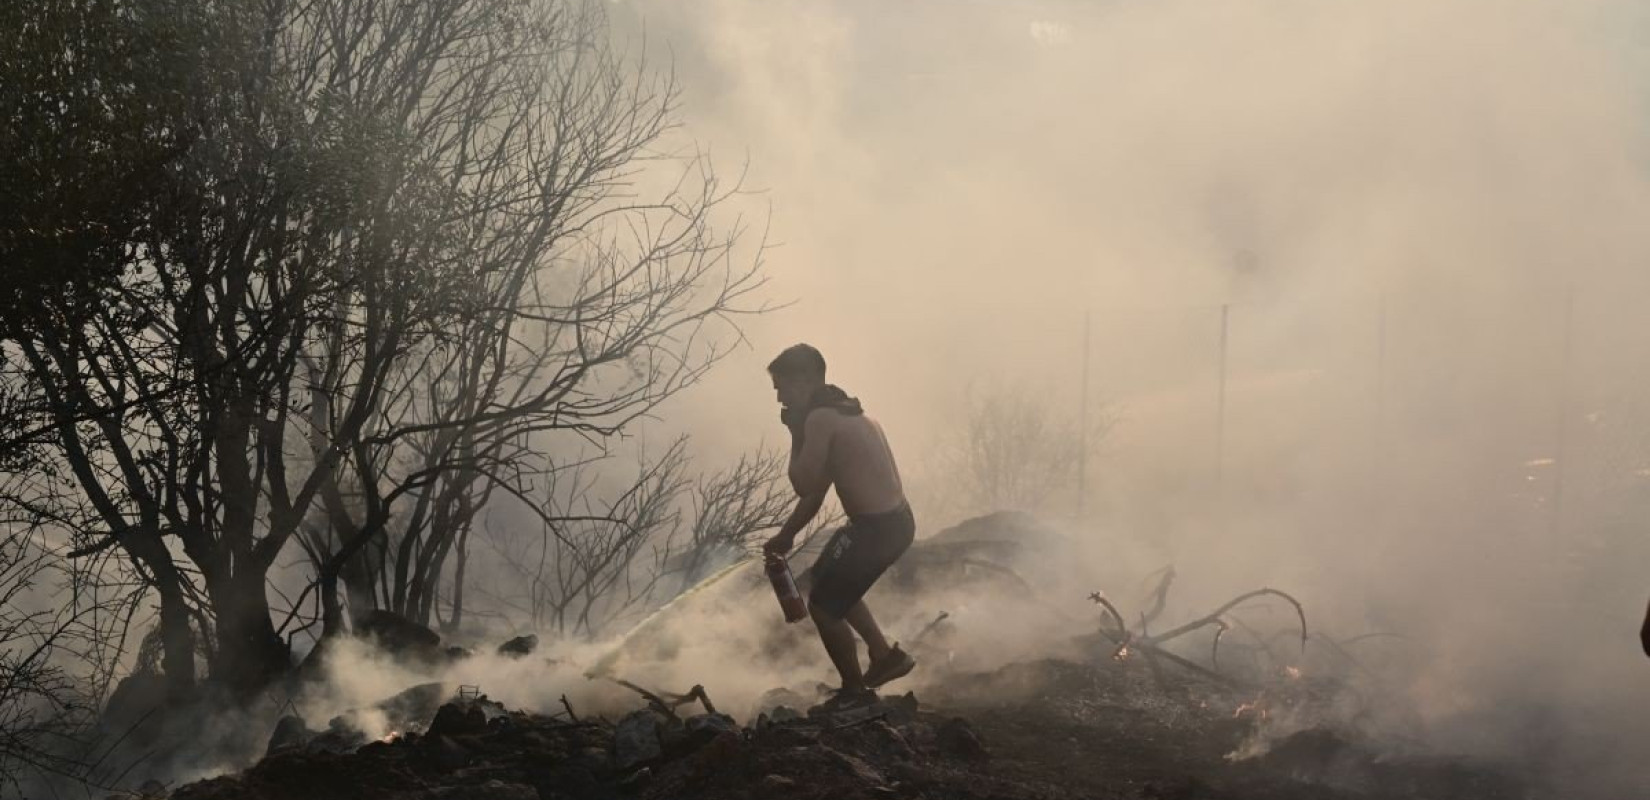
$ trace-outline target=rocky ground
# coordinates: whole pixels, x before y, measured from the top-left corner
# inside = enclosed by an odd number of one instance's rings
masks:
[[[265,758],[244,772],[172,788],[151,785],[148,796],[186,800],[340,800],[357,798],[495,800],[637,798],[871,798],[1215,800],[1519,800],[1567,795],[1536,790],[1507,768],[1444,755],[1409,737],[1420,727],[1347,645],[1306,627],[1305,613],[1292,597],[1268,588],[1246,594],[1200,621],[1152,639],[1144,630],[1164,609],[1174,570],[1156,572],[1136,631],[1123,633],[1125,615],[1097,592],[1084,612],[1110,612],[1110,625],[1031,603],[1027,613],[1049,619],[1070,617],[1074,637],[998,668],[985,669],[951,658],[958,647],[995,651],[1013,647],[999,637],[960,629],[941,615],[907,640],[922,660],[911,693],[885,695],[876,706],[831,715],[814,708],[821,696],[784,689],[771,690],[744,720],[721,714],[702,690],[690,697],[651,694],[637,686],[634,708],[600,717],[567,704],[554,716],[507,709],[472,688],[433,683],[415,686],[374,706],[339,716],[318,732],[293,715],[276,724]],[[1031,597],[1018,570],[1064,562],[1056,558],[1024,559],[1025,551],[1058,548],[1057,537],[1022,517],[999,514],[966,523],[915,545],[888,582],[936,606],[925,585]],[[444,646],[438,635],[385,613],[365,620],[364,635],[396,658],[431,664],[471,657],[469,650]],[[1228,611],[1247,597],[1271,600],[1280,623],[1259,632]],[[528,657],[538,641],[526,636],[497,647],[500,656]],[[375,741],[364,730],[397,732]],[[1234,624],[1243,636],[1221,637]],[[760,581],[741,591],[766,592]],[[1200,638],[1175,632],[1201,628]]]
[[[565,798],[1050,798],[1297,798],[1421,800],[1521,798],[1533,796],[1511,775],[1458,759],[1383,756],[1344,733],[1316,726],[1279,732],[1267,722],[1291,707],[1312,702],[1313,687],[1286,679],[1258,694],[1131,660],[1115,661],[1099,646],[1094,657],[1024,662],[986,673],[956,676],[927,696],[887,695],[875,706],[834,714],[796,711],[807,699],[780,689],[770,694],[757,718],[740,723],[695,701],[670,708],[679,698],[658,698],[615,720],[576,716],[577,708],[551,717],[511,711],[476,695],[442,697],[440,686],[415,687],[387,704],[419,730],[364,743],[349,741],[347,719],[318,734],[289,719],[275,735],[269,756],[246,772],[178,787],[167,795],[175,800],[340,800],[358,798],[513,800]]]

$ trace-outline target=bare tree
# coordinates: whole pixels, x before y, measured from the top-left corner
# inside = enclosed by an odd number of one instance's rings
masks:
[[[681,180],[652,201],[637,201],[630,181],[671,126],[676,90],[668,75],[655,76],[642,65],[633,73],[607,45],[602,20],[595,6],[551,6],[528,20],[533,35],[492,46],[479,66],[458,58],[433,80],[453,111],[421,110],[437,133],[419,155],[420,169],[441,176],[453,232],[438,246],[457,274],[450,331],[433,331],[386,368],[382,389],[360,430],[338,430],[340,410],[330,406],[338,381],[374,370],[344,333],[333,336],[311,360],[311,440],[316,461],[346,440],[350,484],[360,489],[357,515],[338,501],[336,487],[322,486],[336,547],[315,547],[327,634],[343,629],[335,583],[352,570],[363,586],[377,574],[381,588],[377,603],[427,622],[443,566],[481,508],[498,492],[524,499],[567,467],[553,457],[559,436],[588,442],[617,435],[668,397],[697,381],[724,353],[703,338],[706,324],[740,311],[735,305],[759,285],[754,266],[733,264],[734,239],[713,232],[711,213],[729,194],[699,158],[676,162]],[[382,23],[367,14],[349,19],[339,37]],[[399,516],[406,523],[392,532],[388,523]]]
[[[966,514],[1006,509],[1064,512],[1074,487],[1079,459],[1096,453],[1112,422],[1106,414],[1091,412],[1089,430],[1080,430],[1076,413],[1066,414],[1054,408],[1046,397],[1021,386],[1000,382],[985,389],[971,389],[966,395],[962,417],[941,444],[936,460],[945,484],[939,491],[942,503]]]
[[[525,615],[528,627],[570,635],[591,635],[600,632],[607,622],[648,601],[674,546],[681,520],[679,499],[688,486],[686,439],[678,439],[656,458],[643,458],[636,476],[615,489],[599,486],[604,474],[591,468],[602,461],[596,457],[561,473],[531,509],[541,523],[538,535],[524,536],[509,530],[491,530],[487,541],[496,548],[507,571],[513,573],[523,588],[518,596],[490,593],[494,600]]]
[[[668,564],[669,571],[680,577],[681,589],[694,584],[710,570],[728,563],[734,558],[758,552],[761,535],[782,525],[795,503],[786,474],[788,455],[781,450],[764,450],[742,456],[728,469],[701,477],[696,483],[691,498],[692,524],[683,551]],[[823,520],[828,523],[835,518],[826,513]]]
[[[675,91],[669,77],[609,49],[598,3],[491,0],[270,0],[255,4],[201,0],[151,0],[136,13],[190,21],[187,106],[173,122],[187,144],[152,187],[157,200],[134,231],[109,231],[127,266],[89,302],[44,315],[52,323],[7,333],[10,348],[45,407],[53,454],[78,490],[59,513],[92,522],[75,529],[81,558],[116,551],[152,586],[159,600],[165,672],[180,697],[195,683],[195,632],[208,639],[210,674],[244,696],[291,666],[286,644],[271,617],[267,576],[278,555],[294,542],[311,552],[325,636],[346,630],[337,586],[351,568],[391,585],[374,593],[401,609],[430,609],[443,562],[486,499],[498,491],[524,496],[560,469],[543,436],[610,437],[700,376],[723,354],[705,334],[759,284],[755,263],[734,263],[734,236],[714,232],[711,211],[729,194],[701,159],[677,160],[682,180],[649,201],[633,185],[672,125]]]
[[[16,791],[19,780],[32,771],[38,778],[65,777],[96,783],[95,763],[89,756],[96,713],[117,667],[144,585],[101,580],[104,565],[66,559],[62,546],[47,537],[58,521],[42,515],[30,498],[13,496],[16,490],[29,488],[13,478],[0,484],[0,495],[10,500],[0,512],[0,783]]]
[[[615,622],[649,611],[694,585],[716,569],[759,553],[762,536],[781,525],[795,503],[786,475],[787,453],[763,449],[743,456],[729,468],[687,479],[686,440],[678,440],[656,460],[644,462],[634,479],[618,486],[602,486],[598,476],[611,474],[590,469],[598,460],[569,471],[533,511],[544,526],[538,536],[507,526],[489,526],[485,539],[514,585],[486,591],[488,598],[507,610],[522,626],[569,635],[600,635]],[[810,529],[810,543],[817,543],[816,534],[840,521],[840,514],[824,512]]]

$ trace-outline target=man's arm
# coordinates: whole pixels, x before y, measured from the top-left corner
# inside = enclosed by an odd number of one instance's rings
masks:
[[[1646,615],[1640,633],[1642,646],[1647,656],[1650,656],[1650,608],[1647,608]]]
[[[802,495],[798,500],[796,507],[783,525],[779,533],[764,544],[764,551],[771,555],[784,555],[792,549],[796,535],[812,521],[823,504],[826,492],[822,490],[813,494]]]
[[[808,415],[804,423],[803,440],[801,448],[794,448],[789,462],[788,477],[798,496],[805,497],[816,494],[823,495],[828,489],[831,483],[828,460],[834,424],[838,416],[837,412],[826,409],[817,409]]]

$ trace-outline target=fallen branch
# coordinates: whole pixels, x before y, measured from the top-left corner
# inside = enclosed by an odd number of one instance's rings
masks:
[[[911,640],[911,644],[914,646],[939,626],[939,624],[949,617],[949,613],[945,611],[941,611],[937,617],[918,632]]]
[[[1150,641],[1142,639],[1135,639],[1130,643],[1120,644],[1120,650],[1129,646],[1138,646],[1143,654],[1148,653],[1162,657],[1188,670],[1231,688],[1246,688],[1246,684],[1233,678],[1211,670],[1157,646]],[[1107,631],[1101,629],[1101,634],[1113,642],[1118,642],[1119,638]]]
[[[1235,616],[1231,618],[1232,624],[1246,633],[1253,639],[1267,659],[1269,664],[1275,664],[1282,661],[1273,650],[1271,641],[1252,626],[1244,622],[1241,618]]]
[[[1143,648],[1142,653],[1158,691],[1167,691],[1168,686],[1156,657],[1151,648]],[[1141,637],[1145,637],[1147,633],[1147,617],[1142,613],[1141,618]]]
[[[607,677],[607,680],[636,692],[646,700],[651,708],[673,718],[677,718],[676,709],[683,705],[696,701],[700,703],[707,713],[718,713],[703,686],[697,684],[684,694],[656,693],[623,679]]]
[[[1151,594],[1152,602],[1150,609],[1142,614],[1142,635],[1145,635],[1144,627],[1158,618],[1166,608],[1167,596],[1176,575],[1172,563],[1147,576],[1146,581],[1155,576],[1159,577],[1159,582]]]
[[[1211,657],[1212,666],[1217,672],[1219,668],[1218,655],[1220,643],[1225,633],[1230,630],[1230,626],[1222,619],[1216,619],[1218,628],[1213,639]]]
[[[669,704],[660,696],[644,688],[623,679],[607,676],[607,680],[636,692],[646,700],[651,708],[673,718],[677,718],[673,706]]]
[[[1234,688],[1242,688],[1245,684],[1233,678],[1206,668],[1180,656],[1161,648],[1149,641],[1136,641],[1138,646],[1196,673],[1227,686]]]
[[[718,713],[715,708],[702,685],[697,684],[691,688],[687,694],[680,696],[679,704],[683,704],[695,700],[699,701],[706,712],[712,714]]]
[[[1259,596],[1272,595],[1283,598],[1295,608],[1300,622],[1300,636],[1301,650],[1304,655],[1308,635],[1307,621],[1302,605],[1294,598],[1288,594],[1279,590],[1268,588],[1263,588],[1239,596],[1207,615],[1160,635],[1149,639],[1151,644],[1159,645],[1185,634],[1207,626],[1220,623],[1222,615],[1245,602]]]
[[[1112,603],[1100,591],[1096,591],[1087,596],[1091,601],[1100,606],[1110,615],[1117,627],[1117,636],[1107,636],[1118,644],[1111,657],[1115,660],[1121,660],[1125,658],[1133,637],[1129,631],[1122,615]],[[1107,633],[1102,629],[1102,635]]]

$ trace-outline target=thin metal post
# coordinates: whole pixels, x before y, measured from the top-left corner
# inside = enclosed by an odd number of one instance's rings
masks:
[[[1550,519],[1550,534],[1556,536],[1561,533],[1563,524],[1565,481],[1566,476],[1568,412],[1572,364],[1575,286],[1571,283],[1566,290],[1563,313],[1562,346],[1558,387],[1553,489],[1553,501]]]
[[[1079,448],[1076,481],[1076,520],[1083,521],[1086,515],[1086,493],[1087,489],[1086,462],[1090,443],[1089,436],[1089,402],[1091,330],[1091,312],[1085,311],[1084,316],[1082,342],[1082,357],[1079,420],[1078,443]]]
[[[1226,412],[1230,303],[1226,303],[1221,306],[1218,374],[1215,467],[1217,481],[1223,478],[1226,417]]]
[[[1377,443],[1383,441],[1386,417],[1386,384],[1388,335],[1387,304],[1386,294],[1379,295],[1378,303],[1377,338],[1377,356],[1375,376],[1376,411],[1376,424],[1375,431]]]

